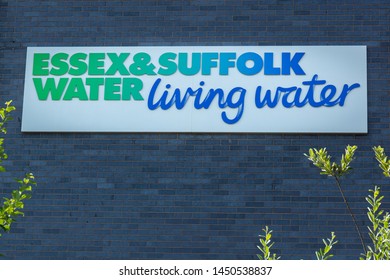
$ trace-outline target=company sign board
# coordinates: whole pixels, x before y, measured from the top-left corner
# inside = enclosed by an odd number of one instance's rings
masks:
[[[184,47],[28,47],[27,52],[22,125],[22,131],[27,132],[181,132],[272,133],[367,133],[367,67],[365,46],[230,46]]]

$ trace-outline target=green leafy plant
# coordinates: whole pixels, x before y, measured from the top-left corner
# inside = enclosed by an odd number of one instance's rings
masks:
[[[368,250],[360,259],[373,260],[390,260],[390,229],[389,225],[390,219],[390,214],[380,209],[384,196],[380,196],[380,187],[376,186],[373,190],[368,190],[373,194],[366,197],[366,200],[369,204],[367,215],[371,223],[371,227],[368,227],[370,238],[372,242],[372,246],[368,246]],[[386,177],[390,177],[390,161],[386,155],[384,149],[380,146],[374,146],[373,148],[376,160],[379,162],[379,167],[382,169],[383,173]]]
[[[0,235],[5,232],[9,232],[12,224],[17,216],[21,216],[25,214],[20,210],[24,208],[24,200],[29,199],[31,196],[32,186],[36,184],[35,179],[32,173],[27,173],[24,178],[20,180],[15,180],[19,183],[19,188],[11,192],[11,198],[4,198],[2,203],[0,206]],[[4,108],[0,108],[0,132],[6,135],[7,131],[5,125],[8,121],[12,120],[10,113],[15,110],[15,106],[11,106],[11,101],[5,103],[6,106]],[[8,158],[3,146],[4,140],[3,138],[0,138],[0,164],[5,160]],[[5,172],[5,168],[1,165],[0,166],[0,172]]]
[[[4,232],[9,232],[11,228],[11,224],[14,222],[16,217],[25,215],[20,210],[24,208],[24,200],[31,198],[32,185],[36,184],[34,179],[35,179],[32,173],[28,173],[22,180],[17,180],[20,185],[19,189],[12,191],[11,198],[4,198],[3,204],[0,208],[0,229]],[[0,234],[1,237],[1,231]]]
[[[390,216],[389,212],[383,215],[384,210],[380,210],[381,202],[384,196],[380,196],[380,188],[375,185],[375,189],[370,191],[373,195],[369,195],[366,199],[369,204],[367,215],[373,226],[368,227],[370,237],[374,246],[368,246],[368,250],[365,256],[362,257],[362,259],[371,260],[390,260],[390,231],[389,226]]]
[[[379,167],[382,169],[383,173],[386,177],[390,177],[390,159],[386,156],[384,148],[383,148],[380,146],[374,146],[373,148],[375,155],[376,160],[379,162]]]
[[[367,252],[366,245],[363,238],[355,217],[347,200],[343,190],[340,183],[340,178],[345,175],[349,173],[352,169],[350,165],[354,158],[354,156],[357,146],[352,146],[348,145],[346,148],[344,153],[339,164],[335,162],[331,162],[331,156],[327,152],[326,148],[316,149],[309,149],[309,155],[304,154],[313,164],[321,170],[320,174],[329,176],[334,178],[342,197],[345,204],[352,219],[354,224],[363,248],[365,255]]]
[[[0,132],[4,134],[8,133],[7,132],[5,125],[9,120],[12,120],[12,118],[9,114],[16,109],[14,106],[11,106],[12,101],[9,101],[5,103],[6,107],[2,108],[0,108]],[[0,138],[0,164],[9,157],[6,154],[3,146],[4,140],[4,138]],[[5,168],[4,167],[0,165],[0,172],[4,172]]]
[[[272,237],[272,230],[270,230],[267,225],[264,230],[263,228],[264,235],[259,235],[260,239],[259,238],[260,243],[261,244],[256,247],[261,251],[262,254],[257,254],[258,259],[261,260],[279,260],[281,256],[277,256],[276,253],[271,253],[271,248],[274,244],[271,239]],[[318,261],[319,260],[327,260],[334,256],[330,253],[330,252],[332,248],[338,241],[335,240],[336,237],[333,231],[331,234],[331,238],[326,240],[322,240],[325,246],[322,250],[322,248],[318,251],[315,252]]]
[[[377,186],[373,189],[369,190],[370,194],[365,198],[369,205],[367,208],[367,216],[372,225],[368,227],[369,236],[372,242],[372,246],[366,246],[362,237],[361,232],[357,224],[356,219],[351,210],[340,183],[340,178],[348,173],[352,170],[351,166],[357,146],[348,146],[347,146],[339,164],[335,162],[331,162],[331,158],[328,154],[326,148],[316,149],[309,149],[309,155],[304,154],[313,164],[321,170],[321,174],[330,176],[334,178],[338,187],[342,197],[352,218],[361,241],[364,251],[360,259],[367,260],[390,260],[390,214],[381,209],[382,201],[384,197],[380,195],[381,188]],[[259,250],[264,254],[256,256],[260,259],[264,260],[271,259],[278,259],[275,254],[271,256],[270,248],[275,244],[271,242],[271,232],[267,227],[263,230],[266,235],[260,235],[260,243]],[[376,160],[379,162],[379,166],[386,177],[390,177],[390,160],[386,155],[384,149],[380,146],[373,146]],[[332,231],[331,238],[323,241],[325,247],[315,252],[316,256],[318,260],[326,260],[334,256],[330,252],[334,245],[337,243],[335,234]]]
[[[351,209],[345,196],[340,183],[340,177],[350,172],[352,169],[350,165],[354,157],[357,146],[348,146],[346,148],[341,160],[340,164],[330,161],[331,157],[327,153],[326,148],[318,149],[309,149],[309,155],[304,155],[316,166],[321,169],[321,173],[335,178],[338,187],[354,223],[363,247],[364,252],[362,255],[361,259],[372,260],[390,260],[390,230],[389,226],[390,216],[389,212],[384,213],[380,208],[384,196],[380,196],[380,187],[375,186],[374,190],[370,189],[369,191],[371,195],[366,196],[366,200],[369,204],[367,215],[372,225],[368,226],[369,236],[372,242],[372,246],[366,246],[361,233]],[[379,166],[386,177],[390,177],[390,160],[386,155],[384,149],[380,146],[374,146],[373,148],[376,160],[379,162]]]
[[[257,254],[257,257],[261,260],[276,260],[281,259],[275,253],[271,253],[271,248],[274,244],[275,243],[271,241],[272,235],[272,230],[269,230],[268,226],[266,226],[264,230],[263,228],[264,235],[259,235],[260,246],[257,246],[258,248],[262,253],[263,254]]]
[[[332,248],[338,241],[335,240],[336,236],[333,231],[332,233],[331,231],[331,238],[326,240],[324,239],[322,240],[325,246],[322,250],[321,248],[320,250],[315,252],[318,261],[319,260],[327,260],[334,256],[332,255],[334,254],[330,254],[330,252]]]

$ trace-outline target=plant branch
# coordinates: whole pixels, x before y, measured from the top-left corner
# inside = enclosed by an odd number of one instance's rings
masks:
[[[340,184],[339,180],[337,176],[334,176],[335,179],[340,192],[346,205],[350,215],[354,223],[356,229],[358,233],[361,243],[363,247],[364,253],[367,254],[367,252],[366,245],[364,241],[360,230],[356,221],[356,219],[353,213],[345,196]]]

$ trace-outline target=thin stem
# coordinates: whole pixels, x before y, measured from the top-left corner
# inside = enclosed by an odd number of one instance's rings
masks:
[[[343,198],[344,202],[345,203],[355,225],[355,227],[358,233],[361,243],[363,247],[364,252],[367,256],[367,252],[365,243],[363,239],[362,235],[355,218],[354,214],[353,214],[348,202],[341,187],[339,180],[337,176],[334,176],[335,179],[340,192]]]

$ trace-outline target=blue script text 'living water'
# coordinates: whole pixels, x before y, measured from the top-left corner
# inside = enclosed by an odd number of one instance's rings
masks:
[[[148,109],[153,110],[159,109],[167,110],[173,107],[179,110],[183,109],[187,103],[190,97],[193,97],[193,105],[195,109],[208,109],[216,97],[220,109],[228,108],[233,109],[237,109],[236,114],[232,119],[228,117],[226,111],[221,112],[222,120],[228,124],[234,124],[238,122],[244,113],[245,101],[247,90],[242,87],[234,87],[229,92],[225,92],[220,88],[211,88],[206,92],[204,90],[205,82],[201,81],[198,88],[194,89],[189,86],[185,91],[178,88],[173,89],[171,84],[166,84],[164,90],[161,84],[163,79],[159,78],[155,80],[148,97]],[[338,105],[343,107],[348,94],[353,90],[360,87],[360,83],[355,83],[351,85],[344,84],[342,88],[337,89],[335,85],[327,84],[326,80],[319,80],[316,73],[311,80],[303,81],[301,86],[281,87],[277,87],[273,92],[269,89],[263,90],[262,86],[257,86],[254,95],[256,108],[260,109],[266,106],[273,108],[277,106],[281,100],[282,106],[286,108],[298,107],[299,108],[308,104],[312,107],[332,107]],[[315,89],[321,86],[320,90]]]

